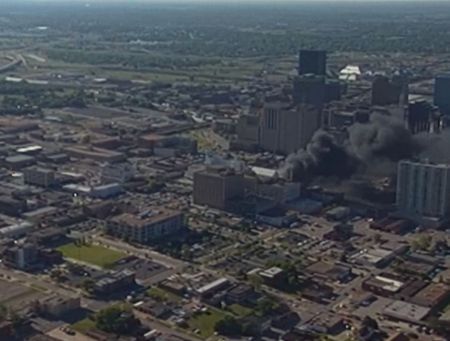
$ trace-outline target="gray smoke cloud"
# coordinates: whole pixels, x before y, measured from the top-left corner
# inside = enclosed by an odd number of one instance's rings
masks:
[[[423,134],[419,135],[412,135],[402,121],[391,116],[379,114],[373,114],[369,122],[364,124],[360,123],[355,124],[348,129],[348,136],[344,143],[339,144],[332,134],[321,130],[316,133],[306,148],[288,156],[280,170],[281,176],[302,180],[306,180],[316,177],[333,177],[343,179],[351,177],[354,173],[369,173],[388,176],[394,174],[399,160],[415,157],[425,158],[429,155],[433,155],[432,161],[437,162],[447,153],[450,140],[450,133],[444,133],[440,135]],[[450,160],[450,154],[446,158]]]
[[[281,175],[286,178],[303,179],[309,179],[314,176],[322,176],[329,177],[334,176],[342,178],[349,174],[353,174],[358,167],[359,162],[354,156],[347,151],[346,147],[338,144],[334,136],[322,130],[320,130],[315,133],[310,142],[305,149],[300,150],[288,156],[280,171]]]
[[[422,133],[415,136],[415,139],[421,148],[420,152],[418,157],[422,159],[427,159],[432,162],[439,163],[450,163],[450,130],[445,130],[438,134],[428,134]]]
[[[402,159],[411,157],[420,151],[420,146],[411,133],[404,125],[402,121],[390,116],[379,114],[372,114],[369,124],[363,124],[359,123],[355,124],[348,129],[349,137],[349,152],[353,154],[365,164],[369,164],[375,161],[398,161]]]

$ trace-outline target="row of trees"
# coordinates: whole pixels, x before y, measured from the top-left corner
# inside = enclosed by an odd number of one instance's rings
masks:
[[[55,60],[60,60],[69,63],[85,63],[95,65],[114,65],[137,69],[167,67],[198,67],[206,65],[215,65],[220,63],[220,59],[210,58],[186,57],[186,55],[159,55],[152,55],[141,53],[133,53],[125,50],[113,52],[109,51],[95,51],[63,48],[53,49],[47,51],[48,57]]]
[[[84,92],[80,91],[69,93],[62,93],[58,94],[53,91],[47,91],[44,89],[29,93],[23,93],[27,87],[23,91],[18,89],[17,94],[6,95],[2,98],[1,105],[2,109],[9,110],[7,109],[30,108],[47,108],[76,107],[85,107],[87,103],[87,98]],[[34,86],[38,88],[40,86]]]

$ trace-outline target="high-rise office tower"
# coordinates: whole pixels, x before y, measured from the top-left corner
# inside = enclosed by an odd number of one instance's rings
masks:
[[[318,108],[322,108],[325,103],[326,97],[326,85],[325,78],[326,77],[312,74],[306,74],[299,76],[295,77],[293,84],[293,99],[295,104],[303,104],[312,105]]]
[[[342,83],[337,79],[329,79],[326,81],[325,94],[325,102],[328,103],[333,101],[337,101],[341,100],[342,95],[344,91],[344,88]]]
[[[286,154],[292,153],[306,146],[314,134],[321,126],[321,111],[315,107],[310,105],[301,105],[292,107],[284,103],[267,103],[262,113],[260,129],[260,147],[266,150]]]
[[[389,77],[378,75],[380,76],[376,76],[372,84],[372,105],[382,106],[389,105],[398,105],[402,106],[408,104],[408,81],[401,76],[395,76],[391,79],[387,78]]]
[[[298,73],[299,75],[312,74],[326,76],[326,64],[327,56],[326,51],[316,50],[303,50],[303,49],[299,51],[299,60]]]
[[[440,119],[438,115],[436,115],[436,111],[435,107],[428,102],[423,100],[414,101],[409,103],[407,113],[407,119],[408,129],[414,134],[425,132],[438,132],[440,129]]]
[[[444,75],[440,75],[435,78],[434,93],[434,104],[439,107],[442,113],[447,114],[445,115],[450,115],[450,74],[446,74]]]
[[[442,219],[449,217],[450,209],[450,165],[442,164],[433,164],[426,162],[400,161],[398,165],[397,184],[397,195],[396,200],[399,211],[411,218],[422,218],[429,217]]]

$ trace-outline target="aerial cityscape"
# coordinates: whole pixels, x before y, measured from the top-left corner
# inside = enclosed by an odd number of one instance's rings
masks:
[[[379,2],[362,1],[248,2],[42,1],[0,1],[0,340],[59,341],[239,341],[450,341],[450,2],[417,1]]]

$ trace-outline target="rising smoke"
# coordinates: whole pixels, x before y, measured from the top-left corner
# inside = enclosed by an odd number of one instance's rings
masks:
[[[315,133],[311,141],[306,148],[288,156],[281,168],[281,176],[302,180],[308,180],[314,177],[333,177],[342,179],[349,178],[356,173],[369,173],[388,176],[395,173],[396,165],[399,160],[411,158],[416,156],[425,157],[433,151],[432,144],[444,144],[450,141],[450,134],[439,136],[430,137],[430,134],[414,135],[404,126],[403,122],[391,116],[375,114],[371,116],[370,122],[364,124],[360,123],[355,124],[348,129],[348,136],[343,144],[339,144],[332,134],[321,130]]]
[[[406,129],[403,122],[391,116],[379,114],[373,114],[368,124],[363,124],[359,123],[355,124],[349,128],[349,152],[353,154],[365,164],[370,164],[376,161],[396,162],[402,159],[411,157],[417,154],[420,150],[420,145],[414,138],[410,131]]]
[[[349,174],[353,174],[356,170],[359,163],[357,159],[347,151],[346,147],[338,144],[334,136],[321,130],[315,133],[307,147],[289,155],[281,169],[281,173],[283,177],[306,180],[316,176],[321,176],[328,177],[335,176],[340,178],[344,178]]]

